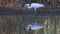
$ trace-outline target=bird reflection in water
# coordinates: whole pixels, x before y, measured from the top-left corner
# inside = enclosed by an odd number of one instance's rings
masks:
[[[44,25],[40,25],[36,23],[34,25],[30,24],[27,25],[26,30],[32,29],[30,30],[36,30],[43,29]]]

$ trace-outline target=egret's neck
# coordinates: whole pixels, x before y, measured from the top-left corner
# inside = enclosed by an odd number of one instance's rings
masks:
[[[33,25],[28,25],[28,28],[32,26]]]
[[[27,6],[30,10],[31,9],[31,5],[30,4]]]

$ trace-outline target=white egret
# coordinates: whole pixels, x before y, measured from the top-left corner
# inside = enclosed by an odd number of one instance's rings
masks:
[[[34,9],[36,13],[36,8],[43,8],[45,6],[42,4],[37,3],[33,3],[29,4],[29,3],[24,6],[29,9],[35,8]]]

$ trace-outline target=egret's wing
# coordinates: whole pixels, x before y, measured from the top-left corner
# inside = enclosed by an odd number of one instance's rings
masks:
[[[44,27],[36,25],[34,26],[32,26],[31,29],[34,30],[42,29]]]
[[[36,3],[32,3],[31,6],[35,8],[45,7],[44,6],[43,4]]]

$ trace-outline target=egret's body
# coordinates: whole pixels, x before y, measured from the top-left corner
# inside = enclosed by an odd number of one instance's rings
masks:
[[[36,8],[41,8],[45,6],[42,4],[36,3],[32,3],[31,4],[27,4],[24,6],[28,8],[29,9],[35,8],[34,9],[36,13]]]

